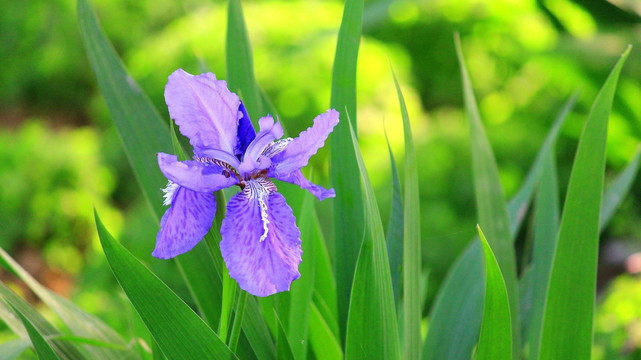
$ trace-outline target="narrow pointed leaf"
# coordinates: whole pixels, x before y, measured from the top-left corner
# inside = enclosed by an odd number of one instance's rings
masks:
[[[389,222],[386,237],[386,241],[390,267],[395,303],[398,308],[400,296],[400,291],[403,249],[403,201],[401,192],[400,181],[396,164],[386,132],[385,135],[390,159],[392,178],[392,203]]]
[[[14,273],[50,308],[58,315],[71,331],[75,335],[76,335],[118,345],[126,345],[125,340],[115,331],[98,318],[85,312],[70,301],[62,297],[47,289],[39,283],[23,268],[0,247],[0,262],[8,269]],[[95,359],[111,359],[115,358],[126,359],[138,359],[140,356],[130,349],[112,349],[89,347],[85,346],[85,350]],[[25,314],[25,309],[19,309]]]
[[[423,348],[423,358],[428,359],[469,359],[477,341],[481,322],[483,298],[483,284],[479,277],[482,271],[481,254],[482,250],[478,241],[472,241],[451,267],[432,308],[430,312],[430,327]],[[523,222],[530,200],[542,173],[543,167],[543,160],[551,150],[568,115],[576,101],[576,94],[566,102],[548,133],[520,189],[510,200],[507,205],[510,231],[513,238]]]
[[[340,331],[344,340],[349,301],[356,263],[363,236],[364,216],[362,201],[362,191],[360,182],[353,179],[359,179],[358,168],[350,136],[350,123],[347,119],[347,114],[351,117],[355,130],[357,117],[356,100],[356,84],[357,62],[361,33],[364,4],[362,0],[346,0],[341,26],[339,31],[333,69],[331,103],[331,107],[340,112],[340,122],[335,128],[331,137],[330,167],[331,181],[337,197],[333,200],[334,210],[334,238],[338,315]]]
[[[403,265],[403,320],[404,358],[421,360],[421,336],[420,331],[421,313],[420,288],[421,266],[420,219],[418,176],[416,157],[409,118],[402,92],[395,75],[393,75],[402,114],[405,144],[404,189],[404,214]]]
[[[477,352],[476,359],[481,360],[508,360],[512,359],[512,352],[511,319],[509,302],[506,287],[502,273],[493,252],[480,227],[478,227],[479,234],[484,252],[485,272],[486,282],[485,291],[485,299],[483,313],[483,317]]]
[[[44,337],[28,319],[18,310],[14,308],[15,312],[21,320],[31,340],[32,345],[37,355],[40,360],[58,360],[60,359],[55,352],[51,346]]]
[[[322,316],[315,303],[312,303],[309,322],[309,337],[311,344],[312,351],[317,359],[343,359],[343,354],[339,339],[336,336],[332,331]]]
[[[641,160],[641,147],[639,147],[634,157],[619,176],[607,186],[606,190],[603,195],[600,216],[600,225],[599,227],[602,231],[608,223],[628,192],[637,174]]]
[[[599,221],[605,164],[605,156],[608,120],[620,71],[630,51],[629,47],[616,64],[598,95],[588,117],[580,139],[571,175],[564,207],[551,274],[547,296],[541,341],[540,358],[589,359],[591,355],[596,284],[596,270],[599,236]]]
[[[111,269],[125,293],[144,322],[164,354],[169,359],[232,359],[236,357],[220,339],[203,321],[200,317],[159,279],[111,236],[95,213],[96,224],[101,243]]]
[[[237,93],[241,96],[252,121],[256,127],[259,118],[265,114],[261,92],[256,84],[254,73],[253,61],[253,57],[240,0],[229,0],[228,5],[228,18],[226,44],[226,61],[227,79],[230,90]]]
[[[398,359],[401,355],[398,334],[398,329],[387,253],[385,243],[385,237],[374,193],[358,147],[358,140],[351,130],[352,151],[356,156],[361,181],[363,188],[363,207],[365,211],[365,232],[355,271],[350,303],[346,337],[345,359]]]
[[[547,288],[555,249],[559,223],[559,199],[555,159],[552,151],[546,159],[544,170],[537,194],[534,215],[534,241],[531,270],[531,300],[528,331],[530,358],[538,359],[539,346]]]
[[[508,214],[502,188],[500,182],[498,170],[494,155],[482,125],[468,73],[466,69],[459,38],[456,36],[456,45],[462,76],[466,112],[470,128],[472,159],[476,200],[479,223],[484,229],[494,251],[504,277],[510,302],[513,329],[520,329],[519,322],[518,308],[519,304],[515,254],[512,244],[512,236],[510,232]],[[514,358],[519,358],[520,331],[513,331],[513,344]]]

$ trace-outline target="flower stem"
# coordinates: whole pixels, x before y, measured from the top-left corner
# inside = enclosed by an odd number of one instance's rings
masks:
[[[235,352],[238,342],[242,325],[243,318],[246,300],[247,296],[247,292],[241,289],[236,309],[235,314],[234,320],[230,337],[229,346],[232,352]]]

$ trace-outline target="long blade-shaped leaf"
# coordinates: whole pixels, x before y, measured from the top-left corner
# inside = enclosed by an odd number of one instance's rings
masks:
[[[228,360],[236,357],[225,344],[203,321],[200,317],[159,279],[111,236],[95,213],[96,224],[101,243],[109,264],[115,276],[131,302],[147,326],[165,356],[170,359],[223,359]]]
[[[598,252],[599,228],[599,218],[603,185],[608,120],[620,71],[630,51],[629,47],[617,63],[600,91],[590,112],[580,139],[571,175],[563,212],[551,274],[547,296],[541,341],[540,358],[589,359],[591,355],[594,307],[596,286],[596,268]]]
[[[528,342],[530,350],[530,358],[537,360],[545,300],[554,253],[556,246],[556,238],[558,230],[559,216],[559,200],[555,158],[552,151],[546,159],[543,175],[537,193],[534,216],[534,242],[532,260],[532,267],[530,271],[532,289],[530,291],[532,298],[529,319]]]
[[[103,31],[87,0],[78,0],[77,9],[82,38],[86,51],[114,124],[122,141],[124,149],[141,189],[152,209],[156,219],[160,219],[165,210],[162,204],[162,193],[160,189],[164,187],[167,181],[158,168],[155,154],[159,152],[172,152],[172,143],[168,127],[145,94],[127,72]],[[201,313],[209,320],[217,319],[219,308],[215,300],[221,296],[212,285],[216,280],[212,278],[217,271],[205,244],[201,242],[192,250],[176,259]]]
[[[397,322],[387,253],[385,243],[385,237],[374,193],[367,172],[360,154],[356,137],[352,130],[351,138],[358,165],[363,191],[363,206],[365,210],[365,232],[355,271],[348,318],[346,340],[345,359],[399,359],[400,353]]]
[[[510,232],[508,215],[495,158],[482,124],[469,77],[466,69],[459,38],[456,36],[456,45],[462,76],[466,112],[470,128],[472,155],[472,160],[476,199],[479,222],[486,232],[504,277],[509,296],[512,319],[512,328],[520,330],[518,311],[518,287],[515,255]],[[515,330],[512,334],[513,338],[513,344],[514,358],[518,358],[520,340],[520,332]]]
[[[485,300],[483,313],[483,317],[476,359],[481,360],[499,360],[503,359],[508,360],[512,359],[511,317],[508,296],[503,276],[493,252],[480,227],[478,227],[480,238],[484,252],[485,274],[486,279],[485,294]]]
[[[241,95],[244,103],[252,121],[256,125],[260,116],[265,115],[261,93],[255,82],[252,52],[246,28],[240,0],[229,0],[228,5],[228,17],[226,47],[226,61],[227,79],[230,90]]]
[[[25,336],[26,339],[30,339],[31,335],[26,327],[22,318],[27,319],[30,324],[35,328],[37,332],[47,337],[54,337],[60,335],[59,331],[55,328],[39,313],[34,309],[25,301],[3,284],[0,282],[0,307],[3,313],[8,314],[20,322],[22,329],[19,333],[20,336]],[[83,355],[74,345],[61,341],[53,340],[50,344],[58,355],[64,359],[85,359]]]
[[[388,137],[385,131],[386,141],[390,158],[392,178],[392,203],[389,222],[386,236],[386,240],[395,302],[398,308],[400,296],[400,291],[403,249],[403,201],[401,192],[400,181],[395,159],[390,146]]]
[[[18,310],[14,308],[15,312],[21,320],[30,338],[35,351],[37,355],[40,360],[58,360],[60,359],[55,352],[52,347],[47,341],[42,333],[33,325],[29,319]]]
[[[358,168],[350,136],[350,123],[347,119],[347,113],[353,120],[353,125],[356,130],[356,88],[357,60],[361,34],[363,11],[363,0],[346,0],[337,42],[333,71],[331,101],[331,107],[339,111],[341,120],[334,130],[331,138],[330,169],[332,184],[337,196],[333,201],[334,207],[334,235],[335,261],[339,325],[343,339],[344,337],[350,296],[356,263],[363,236],[364,221],[361,184],[353,179],[359,179]]]
[[[477,341],[481,322],[482,311],[483,281],[478,277],[482,270],[481,255],[482,250],[478,241],[472,241],[462,254],[452,266],[443,284],[430,313],[430,328],[423,349],[423,356],[427,359],[468,359]],[[522,223],[533,192],[542,174],[544,159],[552,149],[560,130],[573,106],[576,100],[576,95],[568,100],[558,115],[552,127],[548,133],[529,171],[523,184],[517,193],[508,203],[508,212],[512,237],[516,233]]]
[[[63,298],[49,290],[40,284],[23,268],[0,247],[0,262],[7,268],[14,273],[49,307],[58,315],[71,331],[75,335],[91,338],[100,341],[117,345],[126,345],[125,341],[118,333],[96,317],[87,313],[68,300]],[[100,348],[84,346],[88,353],[95,359],[111,359],[115,358],[128,359],[137,359],[140,357],[133,351],[129,350]],[[25,314],[25,310],[20,310]]]
[[[620,175],[613,181],[608,186],[604,193],[601,207],[599,228],[603,230],[608,223],[628,192],[638,171],[641,160],[641,147],[639,147],[636,154]]]
[[[343,354],[342,349],[338,339],[330,328],[314,303],[313,303],[310,310],[311,310],[310,315],[309,336],[312,350],[317,359],[343,359]]]
[[[421,360],[421,338],[420,329],[421,313],[420,290],[421,261],[420,224],[418,177],[416,158],[409,117],[402,92],[395,75],[393,75],[402,114],[405,144],[404,189],[404,208],[403,273],[403,320],[404,358]]]
[[[0,360],[12,360],[16,359],[28,348],[31,343],[28,339],[17,339],[15,340],[8,341],[0,345]]]

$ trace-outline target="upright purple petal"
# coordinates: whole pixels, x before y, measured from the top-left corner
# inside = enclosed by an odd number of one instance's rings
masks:
[[[272,164],[264,161],[260,161],[261,155],[264,149],[275,140],[280,139],[283,135],[283,130],[282,125],[278,122],[274,123],[274,119],[270,116],[266,116],[259,120],[260,131],[249,145],[244,153],[243,160],[239,168],[242,175],[250,173],[257,169],[261,170]]]
[[[221,227],[222,240],[220,244],[221,252],[231,277],[237,281],[242,289],[256,296],[267,296],[282,291],[289,290],[291,282],[299,277],[298,267],[302,255],[300,236],[292,210],[287,204],[283,196],[276,192],[274,184],[265,179],[257,179],[249,182],[243,191],[232,197],[227,206],[227,213]]]
[[[197,153],[199,149],[209,148],[222,150],[233,155],[237,144],[237,134],[238,122],[242,114],[239,110],[240,101],[237,95],[229,91],[225,81],[217,80],[214,74],[208,73],[195,76],[188,73],[180,68],[170,75],[165,90],[165,98],[171,117],[179,127],[182,134],[189,138]]]
[[[207,165],[197,161],[178,161],[176,155],[171,155],[163,153],[157,153],[160,169],[167,178],[176,184],[194,191],[207,192],[213,192],[234,185],[238,183],[238,179],[228,172],[223,174],[223,168],[217,165],[207,164]]]
[[[314,120],[313,126],[302,132],[288,144],[283,151],[275,155],[272,159],[273,166],[270,172],[270,176],[278,177],[280,175],[291,173],[307,165],[310,158],[323,146],[326,139],[333,129],[338,123],[339,119],[339,114],[336,110],[330,109],[325,113],[318,115]]]
[[[162,259],[168,259],[189,251],[206,235],[212,225],[216,210],[216,202],[214,194],[193,191],[183,187],[178,187],[173,195],[170,208],[166,211],[161,220],[161,228],[157,235],[156,246],[152,254],[155,257]]]
[[[238,142],[236,151],[235,155],[240,155],[244,154],[249,144],[253,141],[256,136],[255,130],[250,120],[250,118],[242,101],[241,102],[239,109],[242,115],[239,121],[238,126]]]
[[[309,191],[321,201],[327,198],[335,197],[335,193],[334,189],[326,189],[309,181],[302,173],[300,169],[292,172],[284,174],[278,174],[275,178],[279,180],[295,184],[299,186],[304,189]]]

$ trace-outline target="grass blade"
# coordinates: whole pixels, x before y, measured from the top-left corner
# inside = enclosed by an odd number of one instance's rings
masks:
[[[419,205],[418,171],[416,161],[416,157],[409,118],[402,92],[394,73],[392,73],[400,105],[403,123],[405,146],[405,155],[404,178],[405,182],[404,193],[404,213],[403,268],[403,320],[404,358],[421,360],[421,336],[420,332],[421,312],[420,290],[421,266],[420,210]]]
[[[504,359],[508,360],[512,359],[511,315],[508,296],[503,276],[496,258],[480,227],[477,225],[478,230],[484,253],[486,285],[485,290],[485,300],[483,313],[483,317],[476,359],[480,360],[499,360]]]
[[[340,342],[336,336],[332,331],[321,314],[315,303],[312,303],[310,310],[309,327],[309,337],[311,344],[312,351],[317,359],[343,359],[343,354]]]
[[[346,338],[345,359],[397,359],[401,356],[398,335],[398,329],[387,253],[385,243],[385,237],[374,193],[358,147],[358,142],[352,130],[351,138],[358,165],[362,185],[364,190],[363,205],[365,211],[365,232],[355,271],[348,318]]]
[[[390,267],[395,303],[398,308],[400,295],[401,274],[403,253],[403,203],[399,177],[395,159],[390,146],[388,137],[385,131],[386,141],[390,158],[392,178],[392,203],[389,222],[386,237],[386,241]]]
[[[591,355],[594,307],[596,286],[596,268],[598,252],[599,228],[599,221],[605,164],[605,156],[608,120],[620,71],[630,51],[629,47],[616,64],[598,95],[588,117],[578,145],[567,193],[551,273],[545,308],[541,341],[540,358],[589,359]]]
[[[452,266],[443,284],[430,313],[430,327],[423,348],[423,358],[428,359],[469,359],[477,341],[481,323],[482,309],[483,283],[479,276],[482,272],[481,254],[482,250],[478,241],[472,241],[462,254]],[[543,171],[544,158],[550,153],[562,127],[575,103],[578,96],[574,95],[566,103],[556,118],[541,147],[520,189],[507,205],[509,221],[509,226],[512,236],[517,232],[524,219],[530,200]]]
[[[356,84],[357,62],[361,33],[363,13],[363,0],[346,0],[341,26],[339,31],[333,68],[331,103],[331,107],[339,111],[341,120],[334,130],[330,140],[331,145],[330,156],[330,172],[332,184],[337,196],[333,201],[334,207],[334,238],[337,297],[339,328],[344,339],[350,295],[358,255],[363,237],[364,217],[361,183],[352,179],[359,179],[358,167],[351,141],[349,115],[353,120],[354,129],[356,129]]]
[[[44,337],[28,319],[17,309],[13,308],[15,312],[21,320],[31,340],[32,345],[37,355],[40,360],[58,360],[60,359],[55,352],[51,346]]]
[[[638,171],[641,160],[641,147],[639,147],[634,157],[619,176],[609,185],[603,195],[600,217],[600,222],[599,227],[602,231],[608,223],[628,192]]]
[[[459,37],[456,36],[456,45],[462,76],[466,112],[470,128],[474,180],[479,222],[486,232],[504,277],[510,302],[513,329],[520,329],[519,322],[518,308],[519,304],[515,254],[512,244],[512,236],[510,232],[508,215],[494,155],[482,125],[469,77],[465,65]],[[512,334],[513,338],[513,344],[514,358],[519,358],[518,353],[520,349],[520,332],[515,330]]]
[[[169,359],[231,359],[236,357],[212,330],[176,295],[159,279],[111,236],[95,213],[96,224],[101,243],[110,266],[116,278],[149,330],[164,354]]]
[[[261,93],[256,83],[254,72],[252,52],[246,28],[241,4],[239,0],[229,0],[228,5],[228,18],[226,44],[226,65],[228,86],[231,91],[239,94],[242,98],[247,111],[255,127],[258,123],[258,118],[265,115]]]

